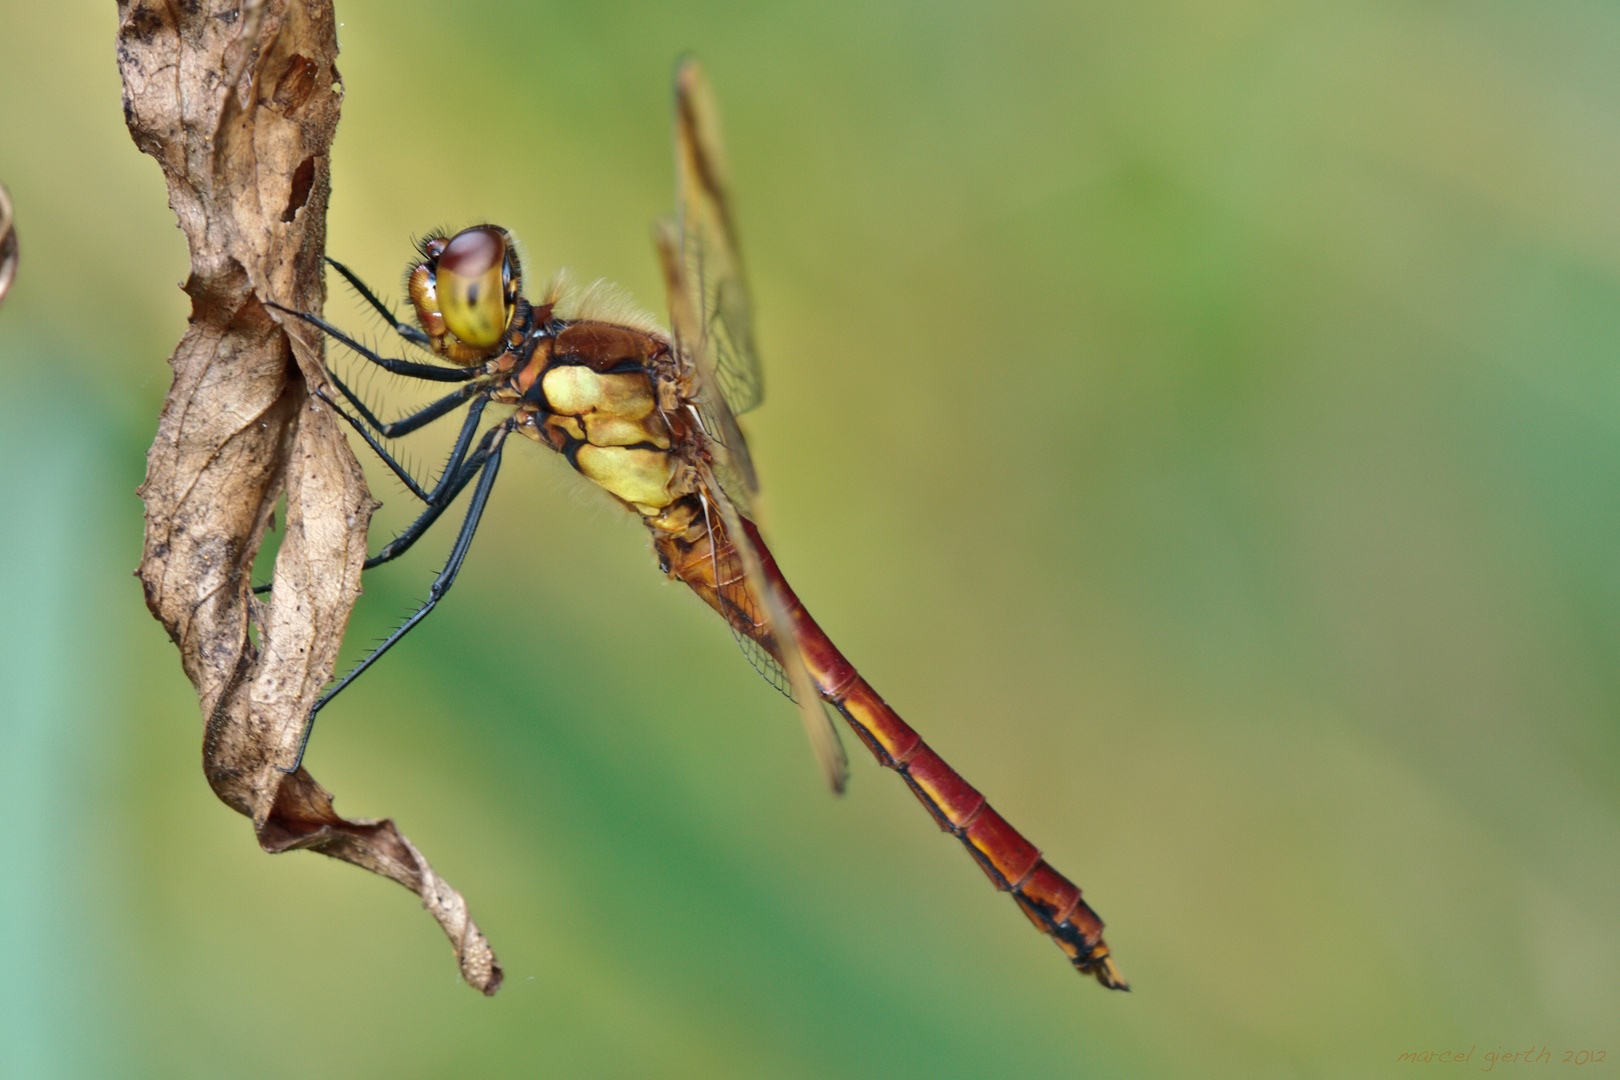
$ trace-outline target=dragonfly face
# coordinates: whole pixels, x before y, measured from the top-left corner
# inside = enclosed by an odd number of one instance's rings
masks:
[[[516,315],[522,273],[508,231],[495,225],[481,225],[460,231],[452,237],[430,236],[420,244],[421,261],[407,271],[406,287],[420,324],[437,354],[457,364],[478,364],[506,346],[506,334]]]
[[[602,292],[570,293],[558,279],[534,303],[521,295],[521,270],[508,232],[488,223],[424,241],[405,281],[420,328],[404,324],[344,265],[331,263],[405,339],[454,366],[384,358],[313,314],[292,312],[375,365],[415,379],[463,385],[408,417],[385,424],[334,375],[331,386],[360,416],[351,415],[324,387],[314,392],[349,422],[426,507],[417,519],[364,565],[370,568],[402,555],[476,479],[465,520],[425,604],[315,704],[309,719],[431,611],[453,582],[470,546],[500,465],[505,438],[515,432],[548,446],[643,520],[664,573],[685,584],[723,617],[755,669],[796,702],[822,767],[838,791],[847,765],[826,709],[836,709],[882,765],[898,771],[939,825],[963,843],[997,888],[1010,892],[1037,928],[1051,936],[1076,967],[1113,989],[1127,989],[1102,938],[1102,921],[1081,898],[1080,889],[1058,872],[882,700],[816,624],[784,579],[756,526],[757,484],[737,416],[759,402],[762,386],[712,106],[696,63],[687,60],[676,79],[677,217],[657,231],[670,308],[668,332]],[[449,461],[431,490],[402,467],[382,444],[462,408],[467,412]],[[479,435],[485,407],[492,404],[510,410]]]

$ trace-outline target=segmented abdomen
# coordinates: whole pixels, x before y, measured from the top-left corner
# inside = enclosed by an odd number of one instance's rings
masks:
[[[1048,864],[1037,849],[988,804],[987,800],[926,744],[871,687],[817,625],[788,584],[755,527],[744,518],[743,525],[760,556],[766,579],[779,593],[805,664],[826,700],[836,708],[881,764],[897,771],[943,829],[959,838],[998,890],[1008,891],[1037,928],[1052,937],[1077,969],[1113,989],[1128,989],[1102,937],[1103,922],[1081,897],[1081,889]],[[760,605],[727,602],[726,591],[741,588],[740,561],[716,522],[713,528],[692,544],[674,542],[666,536],[658,544],[667,571],[688,584],[735,627],[775,655],[778,647],[758,618],[748,619],[742,608],[758,609]]]

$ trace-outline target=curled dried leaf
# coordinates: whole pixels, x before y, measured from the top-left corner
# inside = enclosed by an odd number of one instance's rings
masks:
[[[145,502],[145,546],[139,572],[148,606],[174,639],[205,716],[204,773],[219,798],[251,819],[261,848],[269,852],[308,848],[380,873],[415,891],[452,940],[464,978],[487,995],[500,987],[501,969],[462,901],[388,820],[347,820],[334,813],[331,797],[304,769],[285,775],[276,765],[293,759],[305,715],[331,673],[359,584],[373,500],[334,415],[307,391],[325,381],[320,342],[300,324],[283,325],[265,301],[304,311],[319,310],[325,297],[322,271],[331,143],[341,104],[331,0],[225,0],[179,5],[151,0],[120,0],[117,48],[127,124],[138,147],[159,161],[190,253],[191,322],[170,360],[173,376],[139,493]],[[286,521],[268,605],[252,597],[249,572],[277,499],[286,494]]]

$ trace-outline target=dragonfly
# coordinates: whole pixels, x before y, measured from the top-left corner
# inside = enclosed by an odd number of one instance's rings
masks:
[[[839,714],[880,764],[898,773],[941,828],[959,840],[998,890],[1007,891],[1038,929],[1051,937],[1075,968],[1113,989],[1128,989],[1102,937],[1103,923],[1071,881],[1059,872],[881,698],[811,617],[780,571],[757,526],[758,481],[737,416],[760,404],[763,384],[729,198],[729,186],[712,93],[695,58],[679,64],[675,80],[676,214],[654,230],[669,304],[669,329],[638,313],[610,287],[574,288],[559,274],[532,301],[523,294],[521,262],[507,229],[487,223],[422,240],[405,280],[416,323],[406,323],[344,264],[327,261],[406,343],[433,356],[431,361],[391,358],[367,347],[318,315],[282,308],[381,369],[412,379],[456,386],[436,401],[387,423],[338,377],[313,392],[348,423],[424,506],[415,519],[363,564],[368,570],[402,556],[470,485],[473,492],[445,564],[419,608],[318,699],[307,718],[291,771],[298,769],[317,713],[424,619],[450,590],[469,550],[497,478],[507,438],[518,434],[550,448],[643,521],[664,574],[685,584],[724,618],[752,665],[797,705],[817,758],[833,791],[842,791],[848,766],[829,709]],[[462,409],[467,410],[446,465],[432,484],[419,482],[384,445]],[[489,407],[501,416],[479,432]]]

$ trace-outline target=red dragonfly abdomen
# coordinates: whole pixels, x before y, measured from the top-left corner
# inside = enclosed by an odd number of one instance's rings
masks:
[[[925,743],[872,688],[818,626],[788,584],[754,525],[744,518],[742,524],[761,559],[766,580],[779,595],[807,669],[827,702],[836,707],[881,765],[896,770],[943,829],[959,839],[997,888],[1010,893],[1037,929],[1051,936],[1077,969],[1113,989],[1128,989],[1102,937],[1103,922],[1081,897],[1081,889],[1047,863],[1038,849],[989,805],[986,799]],[[779,650],[760,620],[747,618],[731,594],[741,585],[739,559],[720,529],[713,528],[695,545],[665,541],[659,546],[670,574],[684,581],[739,629],[775,655]]]

